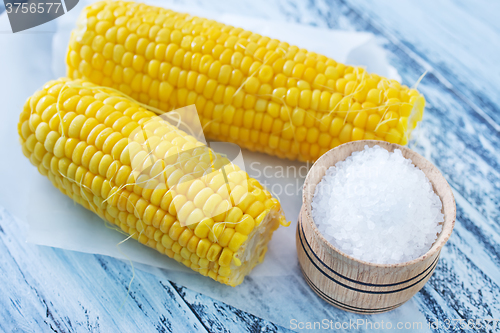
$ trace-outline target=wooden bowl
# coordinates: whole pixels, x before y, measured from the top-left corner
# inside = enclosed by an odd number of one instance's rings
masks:
[[[296,237],[298,257],[302,272],[307,283],[325,301],[341,309],[355,313],[368,314],[382,313],[394,309],[407,301],[424,286],[434,271],[439,258],[440,251],[451,235],[455,223],[456,211],[454,196],[448,183],[436,167],[420,155],[406,147],[381,141],[364,140],[344,144],[327,152],[316,161],[307,175],[303,188],[303,203],[299,216]],[[355,151],[363,150],[366,144],[370,147],[377,145],[391,152],[400,148],[404,157],[412,160],[413,164],[420,168],[431,182],[435,192],[442,200],[444,219],[442,231],[428,252],[419,258],[399,264],[377,264],[361,261],[338,250],[326,240],[316,227],[311,214],[311,204],[316,186],[324,176],[327,169],[349,156]]]

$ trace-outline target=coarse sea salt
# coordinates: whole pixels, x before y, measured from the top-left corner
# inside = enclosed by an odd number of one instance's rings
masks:
[[[412,164],[411,160],[404,158],[399,148],[392,153],[378,146],[371,147],[365,146],[363,151],[355,152],[344,161],[339,162],[327,170],[325,175],[316,187],[312,203],[312,217],[319,230],[326,240],[344,253],[363,261],[381,264],[401,263],[415,259],[426,253],[435,241],[442,228],[444,217],[442,213],[442,202],[433,190],[431,183],[420,169]]]

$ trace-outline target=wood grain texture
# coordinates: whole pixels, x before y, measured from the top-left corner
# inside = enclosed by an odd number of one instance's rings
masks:
[[[498,20],[492,20],[490,14],[500,12],[500,6],[498,2],[489,2],[483,1],[473,2],[446,0],[425,0],[416,2],[411,0],[395,1],[386,0],[378,1],[376,7],[368,0],[346,0],[346,4],[368,21],[373,22],[377,27],[381,27],[383,33],[399,43],[408,54],[422,59],[425,66],[440,76],[440,80],[461,95],[470,100],[478,112],[483,113],[489,120],[500,128],[500,95],[499,82],[500,64],[491,55],[496,52],[500,46],[498,38],[499,29]]]
[[[433,332],[461,332],[460,326],[445,325],[446,320],[461,319],[474,321],[489,318],[500,318],[500,194],[500,135],[498,129],[500,116],[499,71],[498,67],[499,39],[498,3],[485,0],[424,1],[308,0],[274,0],[264,1],[218,0],[214,1],[188,0],[182,2],[210,10],[340,29],[372,32],[387,51],[390,61],[403,78],[403,83],[412,85],[425,70],[429,71],[419,87],[428,102],[424,119],[412,148],[436,165],[452,187],[457,205],[457,219],[453,235],[441,252],[441,258],[431,279],[414,298],[419,309],[429,321],[439,320],[443,326]],[[108,299],[120,300],[125,297],[131,272],[129,265],[115,259],[35,246],[23,242],[22,230],[6,212],[2,211],[0,226],[0,331],[72,332],[89,331],[100,332],[145,330],[160,331],[287,331],[282,328],[252,316],[228,305],[138,270],[131,296],[120,311],[120,303],[109,305]],[[308,299],[303,311],[316,311],[340,321],[352,318],[340,311],[334,311],[320,299]],[[500,327],[483,327],[477,332],[496,332]],[[286,298],[287,289],[285,284],[278,292]],[[166,6],[180,1],[164,1]],[[78,298],[78,302],[71,301],[69,296]],[[272,292],[262,287],[262,292]]]
[[[6,291],[3,287],[0,293],[0,332],[144,332],[217,332],[238,330],[250,332],[261,328],[268,332],[284,332],[289,331],[271,323],[199,294],[201,305],[190,303],[185,300],[187,292],[181,287],[152,275],[131,267],[129,263],[104,256],[87,254],[28,244],[23,241],[24,227],[4,210],[0,209],[0,266],[2,270],[0,276],[0,285],[9,287]],[[127,292],[133,275],[129,296]],[[214,309],[222,309],[217,313]]]

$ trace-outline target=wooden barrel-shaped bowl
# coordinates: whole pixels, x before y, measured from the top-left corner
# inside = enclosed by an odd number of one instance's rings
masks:
[[[325,301],[343,310],[363,314],[372,314],[385,312],[394,309],[407,301],[424,286],[434,271],[439,258],[440,251],[451,235],[456,217],[456,207],[454,197],[450,187],[445,179],[436,167],[420,155],[406,147],[381,141],[365,140],[347,143],[328,151],[316,161],[307,175],[303,188],[303,203],[299,216],[296,237],[298,257],[302,272],[307,283]],[[425,173],[442,202],[444,218],[443,227],[437,239],[427,253],[417,259],[397,264],[376,264],[362,261],[354,258],[337,249],[326,240],[317,228],[312,218],[311,205],[316,186],[324,176],[327,169],[349,156],[355,151],[363,150],[365,145],[371,146],[378,145],[392,152],[396,149],[400,149],[404,157],[409,159]]]

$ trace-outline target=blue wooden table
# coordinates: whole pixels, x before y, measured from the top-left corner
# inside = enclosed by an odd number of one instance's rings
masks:
[[[500,2],[484,0],[380,0],[376,1],[362,0],[270,0],[264,1],[224,0],[210,1],[194,0],[187,3],[212,10],[330,28],[372,32],[387,51],[391,64],[396,67],[405,84],[415,83],[423,72],[428,71],[419,88],[429,102],[414,149],[430,160],[441,170],[453,189],[457,204],[457,219],[454,233],[442,252],[441,259],[432,278],[414,298],[420,310],[430,322],[440,321],[443,325],[432,331],[453,332],[463,331],[455,321],[464,320],[483,324],[468,331],[492,332],[500,331],[499,323],[485,327],[484,319],[500,319],[500,19]],[[122,302],[115,301],[125,297],[132,272],[128,264],[110,257],[79,253],[25,243],[23,225],[15,223],[7,208],[0,203],[0,331],[9,332],[237,332],[285,332],[294,327],[282,327],[153,275],[137,270],[129,298]]]

